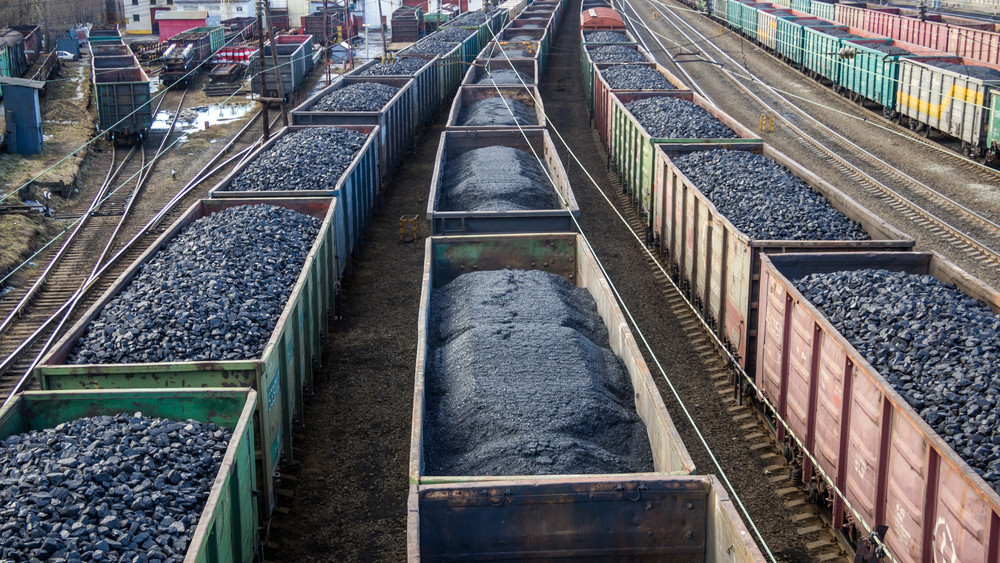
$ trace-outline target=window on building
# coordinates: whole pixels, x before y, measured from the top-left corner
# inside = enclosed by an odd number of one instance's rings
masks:
[[[166,0],[166,4],[169,5],[173,5],[173,0]]]
[[[243,7],[241,6],[237,6],[236,9],[236,11],[241,12],[243,11]]]
[[[149,3],[152,7],[152,5],[156,5],[156,0],[149,0]]]
[[[140,16],[137,14],[132,16],[133,20],[133,22],[139,22],[140,20]]]
[[[138,0],[132,0],[132,5],[136,6],[140,5],[139,4]]]

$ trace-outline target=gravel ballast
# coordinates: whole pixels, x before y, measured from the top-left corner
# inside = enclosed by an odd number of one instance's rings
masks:
[[[649,135],[655,138],[738,138],[738,135],[706,110],[690,101],[672,97],[653,97],[638,99],[625,104],[625,109],[632,114]]]
[[[795,285],[830,321],[937,433],[996,490],[1000,492],[1000,413],[998,409],[1000,350],[1000,319],[987,305],[964,294],[953,286],[930,276],[875,269],[864,269],[826,274],[813,274],[794,281]]]
[[[363,76],[409,76],[413,75],[429,63],[427,60],[419,58],[401,58],[393,62],[387,63],[377,63],[364,70],[361,74]]]
[[[442,181],[442,193],[438,203],[438,211],[512,211],[556,209],[560,208],[559,200],[544,170],[533,154],[513,148],[502,146],[490,146],[468,151],[447,163],[445,175]]]
[[[672,90],[676,89],[665,76],[653,68],[647,66],[630,64],[607,66],[600,71],[602,77],[607,81],[610,88],[616,90]]]
[[[491,70],[489,74],[484,74],[474,83],[490,85],[494,84],[501,85],[520,85],[525,84],[529,86],[533,84],[533,80],[522,73],[511,69],[501,69],[497,70]]]
[[[332,190],[366,141],[367,135],[356,131],[335,127],[317,127],[304,129],[284,135],[269,149],[256,157],[223,191],[263,191]]]
[[[358,82],[336,90],[320,98],[309,111],[324,111],[328,112],[349,111],[356,111],[373,112],[382,110],[399,91],[399,88],[375,82]]]
[[[475,102],[462,109],[458,118],[458,126],[525,126],[538,125],[537,113],[533,109],[517,100],[504,97],[490,97]]]
[[[768,157],[746,151],[726,150],[695,151],[687,155],[671,157],[676,166],[712,203],[738,229],[753,239],[762,240],[867,240],[871,237],[854,221],[832,206],[822,195],[811,188],[808,184]]]
[[[590,53],[591,59],[595,63],[615,63],[638,62],[648,62],[645,58],[637,49],[620,45],[608,45],[597,47],[587,47]]]
[[[321,220],[283,207],[262,204],[239,206],[219,211],[191,223],[140,268],[131,283],[106,305],[89,325],[68,356],[67,364],[108,364],[197,361],[247,360],[260,358],[282,312],[322,224]]]
[[[586,42],[595,43],[632,43],[623,33],[615,31],[584,31],[584,37]]]
[[[430,349],[427,374],[427,409],[424,426],[425,475],[522,475],[622,473],[653,470],[652,455],[644,426],[633,408],[632,387],[623,364],[610,349],[594,301],[588,292],[553,274],[540,271],[506,270],[464,274],[431,294]]]
[[[82,418],[44,430],[13,435],[0,442],[0,561],[155,561],[178,563],[183,560],[232,435],[228,429],[193,420],[177,421],[145,417],[139,413]]]

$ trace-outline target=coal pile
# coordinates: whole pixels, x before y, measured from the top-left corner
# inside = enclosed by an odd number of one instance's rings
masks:
[[[807,298],[829,318],[832,323],[934,430],[995,490],[1000,491],[1000,380],[997,376],[1000,357],[1000,319],[987,305],[932,277],[877,269],[865,269],[807,276],[794,282]]]
[[[443,42],[461,43],[475,33],[475,31],[458,27],[450,27],[435,32],[427,36],[427,39]]]
[[[413,75],[429,63],[427,60],[419,58],[402,58],[393,62],[387,63],[377,63],[364,70],[361,74],[363,76],[408,76]]]
[[[891,45],[881,44],[867,44],[866,47],[891,55],[898,56],[911,56],[915,54],[903,48]]]
[[[592,43],[630,43],[629,39],[621,32],[613,31],[585,31],[584,33],[585,41]]]
[[[703,108],[689,101],[672,97],[654,97],[638,99],[625,104],[625,108],[653,138],[738,138],[737,134]]]
[[[269,149],[255,158],[223,191],[332,190],[363,146],[368,137],[363,133],[337,127],[316,127],[303,129],[283,136]]]
[[[663,74],[648,66],[632,64],[621,64],[607,67],[601,70],[601,75],[608,83],[610,88],[616,90],[640,90],[644,89],[655,90],[671,90],[676,89]]]
[[[455,43],[450,43],[427,38],[424,39],[405,49],[399,53],[401,56],[422,54],[425,55],[444,55],[455,49]]]
[[[482,127],[503,126],[527,126],[538,125],[537,115],[534,109],[517,100],[504,97],[491,97],[474,102],[461,110],[458,120],[457,126],[478,126]]]
[[[510,69],[500,69],[498,70],[492,70],[489,74],[485,74],[478,79],[474,84],[483,84],[490,85],[494,84],[501,85],[519,85],[523,84],[530,85],[533,83],[532,79],[520,72]]]
[[[3,523],[0,535],[0,558],[4,561],[145,561],[178,562],[183,561],[232,435],[228,429],[192,420],[177,422],[134,414],[83,418],[43,430],[14,435],[0,441],[0,519]]]
[[[522,475],[623,473],[653,470],[652,455],[644,427],[634,410],[633,389],[623,364],[608,347],[607,334],[590,294],[559,276],[540,271],[506,270],[467,273],[432,293],[426,390],[427,406],[424,428],[425,473],[431,475]]]
[[[869,240],[870,236],[855,222],[836,209],[821,195],[772,159],[746,151],[726,150],[696,151],[672,159],[677,167],[713,204],[738,229],[753,239],[764,240]]]
[[[399,88],[375,82],[358,82],[333,91],[318,100],[309,111],[323,111],[328,112],[351,111],[374,112],[381,111],[399,91]]]
[[[926,60],[926,64],[960,74],[986,81],[1000,81],[1000,70],[995,69],[990,67],[975,65],[958,64],[945,61],[931,60]]]
[[[842,30],[838,29],[823,30],[824,34],[834,37],[846,39],[866,39],[866,37],[854,34],[847,31]]]
[[[645,58],[636,49],[621,45],[609,45],[598,47],[588,47],[592,61],[595,63],[612,63],[635,62],[647,62]]]
[[[211,214],[190,224],[140,268],[131,283],[108,303],[88,326],[66,359],[68,364],[103,364],[243,360],[260,358],[296,282],[321,226],[320,220],[283,207],[262,204],[233,207]]]
[[[485,22],[487,18],[486,14],[481,10],[476,10],[472,11],[469,11],[462,14],[450,21],[447,25],[448,27],[455,26],[478,26]]]
[[[442,193],[438,202],[438,211],[510,211],[560,209],[560,203],[544,170],[533,154],[506,146],[490,146],[468,151],[448,162],[442,182]]]
[[[525,49],[522,44],[509,44],[507,45],[495,45],[491,55],[495,58],[531,58],[535,58],[535,53]]]

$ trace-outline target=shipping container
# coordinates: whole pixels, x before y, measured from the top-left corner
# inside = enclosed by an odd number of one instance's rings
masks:
[[[18,434],[53,428],[63,423],[86,417],[139,413],[145,416],[181,421],[192,420],[207,422],[229,429],[232,435],[217,473],[211,483],[211,487],[183,560],[190,563],[249,563],[256,560],[258,517],[256,498],[257,486],[254,471],[254,425],[253,416],[258,394],[251,389],[215,389],[145,390],[141,389],[115,390],[31,391],[18,394],[0,410],[0,440]]]
[[[903,563],[930,561],[994,561],[1000,553],[1000,496],[943,440],[814,305],[805,298],[792,281],[808,274],[874,268],[933,276],[1000,311],[1000,294],[935,253],[827,253],[762,256],[759,334],[756,383],[813,457],[831,484],[844,493],[857,516],[869,525],[889,525],[884,541],[893,560]],[[828,487],[810,458],[803,458],[803,481],[824,490]],[[847,509],[838,495],[833,501],[833,523],[843,527]]]
[[[432,222],[432,235],[482,234],[487,233],[531,233],[572,232],[577,230],[572,216],[579,217],[579,208],[569,183],[567,174],[548,131],[544,129],[527,130],[509,129],[478,129],[470,131],[446,131],[441,135],[427,208],[427,218]],[[486,211],[440,210],[439,205],[449,162],[469,151],[489,146],[501,146],[514,148],[539,158],[551,182],[546,184],[559,194],[560,206],[554,209],[523,211]]]
[[[540,77],[538,69],[538,62],[534,59],[485,58],[479,57],[469,68],[463,80],[463,85],[474,85],[486,76],[488,72],[503,70],[515,70],[526,77],[525,84],[529,86],[540,86]]]
[[[519,128],[515,125],[497,125],[493,126],[479,125],[461,125],[462,114],[468,107],[477,102],[492,98],[501,98],[517,101],[525,105],[529,110],[533,111],[537,122],[533,124],[521,124],[520,129],[526,130],[546,128],[546,117],[540,94],[536,86],[531,86],[527,89],[522,86],[475,85],[477,86],[462,86],[455,98],[450,111],[446,126],[448,131],[489,131],[497,129]],[[498,111],[506,111],[505,108]]]
[[[440,83],[437,68],[439,58],[435,57],[426,60],[426,64],[414,73],[407,75],[379,75],[386,78],[403,79],[413,79],[412,86],[416,111],[416,120],[415,127],[419,128],[430,124],[441,106]],[[367,78],[363,74],[369,67],[381,63],[377,59],[358,66],[344,76],[351,77]]]
[[[318,350],[320,334],[325,326],[334,291],[333,272],[336,245],[333,223],[336,199],[306,198],[290,199],[210,199],[197,201],[135,261],[60,340],[36,367],[34,375],[44,390],[209,387],[253,387],[261,397],[254,416],[257,481],[262,490],[258,498],[262,516],[270,515],[276,501],[275,480],[282,455],[293,462],[292,427],[296,414],[302,415],[303,388],[311,377],[313,354]],[[285,207],[321,219],[323,224],[261,357],[243,360],[107,364],[66,364],[67,357],[89,326],[111,300],[127,287],[147,262],[185,227],[200,218],[227,208],[261,203]]]
[[[292,125],[366,125],[379,127],[379,141],[380,173],[383,181],[393,173],[409,152],[415,140],[417,107],[415,107],[416,97],[413,88],[414,80],[406,78],[385,78],[376,76],[364,77],[351,76],[341,78],[308,99],[291,111]],[[321,99],[332,92],[354,84],[365,83],[378,83],[397,88],[397,92],[380,111],[351,111],[329,112],[312,109]]]
[[[261,146],[256,149],[238,166],[209,191],[209,198],[267,199],[272,198],[337,198],[332,224],[336,249],[333,264],[334,275],[330,278],[336,283],[349,270],[352,254],[358,250],[369,228],[380,187],[378,144],[380,133],[377,126],[343,125],[338,127],[364,133],[368,138],[343,174],[333,186],[316,190],[262,191],[230,191],[229,186],[257,157],[269,150],[288,134],[311,128],[313,126],[292,126],[279,129]]]
[[[976,157],[983,155],[990,148],[987,142],[992,97],[1000,93],[1000,79],[987,81],[937,66],[934,63],[943,62],[969,66],[990,66],[985,63],[955,57],[951,59],[924,60],[913,58],[902,59],[899,63],[899,84],[898,95],[894,109],[897,115],[904,115],[912,120],[948,134],[963,141],[963,151],[966,155]],[[1000,66],[992,66],[996,70],[1000,70]]]
[[[410,485],[474,483],[495,482],[567,483],[569,475],[434,476],[424,472],[425,425],[447,422],[425,420],[425,383],[428,355],[431,351],[428,339],[431,290],[442,287],[464,272],[508,269],[540,269],[562,276],[579,287],[585,288],[595,300],[600,315],[609,332],[611,351],[623,362],[634,391],[636,410],[645,426],[653,453],[654,471],[650,473],[572,476],[575,483],[597,486],[611,478],[629,476],[633,479],[640,476],[666,478],[670,475],[687,475],[694,472],[694,465],[664,405],[659,392],[608,283],[582,236],[573,233],[474,235],[447,237],[429,237],[426,242],[419,320],[414,401],[409,467]]]
[[[617,63],[599,63],[595,65],[594,82],[594,100],[593,125],[597,129],[605,148],[609,150],[610,144],[609,136],[611,129],[610,125],[612,103],[611,92],[647,92],[658,91],[653,89],[641,90],[612,90],[600,72],[606,68],[617,65]],[[691,91],[688,87],[677,77],[667,70],[664,66],[654,62],[646,63],[632,63],[654,69],[666,78],[679,91]]]
[[[606,136],[611,141],[610,150],[612,163],[622,180],[624,188],[637,206],[649,234],[652,224],[652,194],[657,156],[656,147],[661,144],[676,144],[715,143],[728,147],[746,143],[759,143],[760,139],[750,130],[700,96],[691,92],[662,91],[658,92],[620,92],[611,94],[611,118],[608,125],[610,129]],[[670,97],[689,101],[702,108],[736,133],[739,138],[731,139],[706,139],[696,138],[676,139],[654,138],[646,130],[626,109],[625,105],[636,100],[657,97]]]
[[[145,137],[152,123],[152,107],[148,77],[140,67],[118,69],[92,69],[92,83],[94,87],[94,98],[98,113],[98,131],[111,133],[111,138],[118,142],[130,143],[140,141]]]
[[[714,476],[628,476],[606,475],[599,480],[575,477],[541,483],[527,479],[498,482],[410,485],[407,513],[407,546],[409,563],[467,560],[611,560],[722,563],[753,563],[765,561],[720,481]]]
[[[764,254],[849,250],[863,251],[912,249],[914,241],[837,189],[782,153],[763,143],[719,148],[745,150],[764,155],[787,169],[824,197],[832,206],[857,223],[871,236],[871,240],[761,240],[752,238],[738,229],[675,165],[672,158],[698,150],[712,150],[706,146],[662,146],[657,147],[653,223],[654,238],[701,314],[731,352],[748,371],[755,369],[758,293],[757,281],[760,271],[760,256]]]

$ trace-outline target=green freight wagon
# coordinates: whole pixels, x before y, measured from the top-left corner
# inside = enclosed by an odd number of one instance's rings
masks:
[[[954,59],[953,55],[948,55],[914,45],[890,40],[842,40],[842,48],[854,50],[853,56],[844,58],[838,84],[857,97],[873,101],[881,106],[886,116],[890,115],[896,105],[899,82],[900,60],[905,56],[885,52],[874,47],[881,46],[885,48],[898,48],[917,57],[923,61],[939,58]]]
[[[595,72],[594,65],[597,64],[593,60],[590,53],[591,49],[599,48],[611,44],[603,43],[581,43],[580,54],[583,89],[587,98],[588,110],[592,115],[594,108],[594,90]],[[636,43],[616,44],[618,45],[633,48],[643,55],[645,60],[641,62],[655,62],[655,59],[646,52],[646,50]],[[607,63],[610,64],[635,64],[633,63]]]
[[[395,54],[399,57],[414,58],[421,58],[427,60],[437,59],[435,63],[438,83],[438,89],[440,100],[438,107],[444,106],[449,107],[454,96],[461,84],[466,71],[466,66],[463,60],[463,43],[455,43],[453,48],[448,53],[441,55],[409,53],[404,50]]]
[[[680,144],[715,143],[725,147],[742,144],[762,142],[751,131],[703,98],[691,92],[615,92],[611,94],[612,104],[609,138],[612,161],[631,199],[637,204],[646,224],[651,228],[652,214],[652,197],[656,160],[656,146],[660,144]],[[698,105],[735,132],[741,138],[723,139],[697,139],[693,138],[679,139],[653,138],[627,109],[625,105],[635,100],[655,97],[670,97],[682,99]]]
[[[85,417],[141,412],[144,416],[181,420],[189,419],[212,423],[231,430],[232,436],[202,512],[184,560],[189,563],[249,563],[255,560],[259,520],[255,498],[257,493],[254,471],[254,428],[253,417],[257,396],[254,390],[243,388],[226,389],[126,390],[28,391],[16,396],[11,402],[0,410],[0,439],[32,431],[52,428],[62,423]]]
[[[153,118],[148,76],[139,66],[116,69],[92,69],[92,81],[94,88],[94,96],[98,112],[98,129],[102,132],[110,132],[111,137],[118,143],[124,142],[129,144],[141,141],[146,135],[152,123]]]
[[[831,27],[827,26],[816,28],[805,26],[803,30],[803,54],[801,63],[804,70],[808,74],[817,79],[821,77],[830,80],[835,86],[839,83],[842,61],[839,55],[842,40],[834,36],[829,35],[825,32],[831,30],[848,31],[847,27]]]
[[[991,89],[991,95],[990,116],[988,120],[988,131],[986,143],[986,147],[994,157],[1000,153],[1000,89]]]
[[[275,503],[274,477],[283,451],[292,461],[292,426],[296,411],[302,413],[303,388],[310,378],[314,352],[318,349],[322,323],[326,322],[334,284],[330,283],[336,250],[332,222],[336,200],[327,198],[210,199],[196,202],[135,261],[46,355],[34,372],[44,390],[94,389],[224,387],[252,387],[260,394],[255,416],[258,480],[263,490],[259,499],[262,514],[269,515]],[[118,364],[68,364],[66,359],[78,340],[108,302],[126,288],[147,262],[185,227],[200,218],[227,208],[262,203],[289,208],[320,219],[323,223],[281,315],[260,357],[251,359],[226,361],[194,361]]]
[[[121,41],[121,35],[117,25],[93,25],[89,31],[88,36],[88,44],[95,44],[111,42],[112,43]]]

